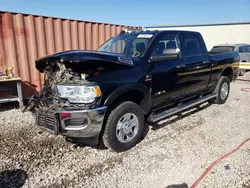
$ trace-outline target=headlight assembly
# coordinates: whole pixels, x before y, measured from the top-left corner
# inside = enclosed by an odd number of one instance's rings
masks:
[[[96,97],[100,97],[101,95],[101,91],[99,87],[97,86],[90,86],[66,85],[57,85],[57,89],[60,98],[64,98],[69,100],[69,102],[74,103],[91,103],[95,101]]]

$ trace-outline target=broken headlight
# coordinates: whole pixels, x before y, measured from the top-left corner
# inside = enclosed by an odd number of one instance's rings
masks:
[[[64,85],[57,85],[57,90],[60,98],[63,98],[68,99],[69,102],[74,103],[91,103],[95,101],[96,97],[100,97],[101,95],[101,91],[99,87],[97,86],[80,86]]]

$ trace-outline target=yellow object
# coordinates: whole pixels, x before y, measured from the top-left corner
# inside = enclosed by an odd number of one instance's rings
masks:
[[[96,93],[96,96],[99,97],[101,96],[101,91],[99,87],[98,86],[94,86],[94,89]]]
[[[82,73],[81,75],[81,79],[84,80],[86,79],[86,74]]]
[[[250,70],[250,62],[240,62],[239,67],[241,69]]]
[[[7,79],[9,79],[14,77],[13,70],[13,68],[12,67],[8,67],[6,70],[6,75],[8,75],[4,77]]]

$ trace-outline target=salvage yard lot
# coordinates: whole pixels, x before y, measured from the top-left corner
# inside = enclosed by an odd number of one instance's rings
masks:
[[[231,151],[246,139],[250,137],[250,92],[243,92],[241,88],[250,88],[250,81],[238,81],[231,84],[231,92],[228,101],[223,105],[208,105],[204,104],[202,108],[178,118],[170,118],[155,128],[149,127],[149,131],[146,136],[137,146],[126,152],[117,154],[106,150],[100,150],[86,146],[80,146],[67,141],[62,137],[39,132],[30,113],[22,113],[18,110],[0,110],[0,187],[5,187],[12,184],[25,187],[140,187],[150,187],[163,188],[170,185],[186,183],[190,187],[210,164],[226,153]],[[197,187],[250,187],[250,143],[246,143],[241,149],[228,157],[213,168]],[[250,72],[240,79],[250,80]]]

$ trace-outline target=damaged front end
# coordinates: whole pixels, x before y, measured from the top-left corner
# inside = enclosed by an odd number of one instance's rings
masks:
[[[86,80],[87,73],[73,72],[71,68],[66,68],[65,64],[57,61],[54,62],[49,62],[49,65],[43,70],[44,76],[44,86],[42,90],[38,93],[30,98],[29,103],[30,108],[46,108],[50,109],[57,110],[61,108],[69,109],[88,108],[93,107],[98,104],[98,100],[101,94],[99,87],[94,83]],[[80,88],[93,87],[96,91],[96,100],[89,101],[85,101],[81,102],[81,100],[78,101],[73,99],[78,96],[74,96],[77,92],[81,92]],[[81,95],[81,93],[78,94]]]
[[[30,103],[32,107],[36,108],[43,107],[52,108],[56,110],[60,108],[72,109],[83,108],[96,108],[99,104],[101,95],[101,91],[94,78],[105,73],[120,69],[126,69],[134,67],[133,61],[128,57],[124,55],[117,55],[110,53],[91,51],[76,51],[69,51],[56,53],[37,60],[36,63],[36,67],[40,72],[44,73],[44,86],[43,90],[31,98]],[[85,95],[89,100],[83,98]]]
[[[40,72],[44,73],[44,86],[41,92],[31,97],[29,101],[29,109],[35,111],[37,124],[42,128],[52,131],[56,134],[61,134],[71,138],[79,139],[84,138],[94,138],[95,144],[97,143],[99,135],[101,131],[104,118],[107,107],[105,106],[100,106],[100,104],[102,93],[98,83],[96,83],[94,78],[100,75],[113,70],[132,67],[132,64],[124,57],[115,57],[111,55],[104,58],[99,56],[105,56],[106,54],[99,53],[81,52],[74,53],[72,52],[64,52],[45,57],[36,61],[36,67]],[[90,142],[86,142],[89,144],[94,142]],[[120,59],[124,62],[119,62]]]

